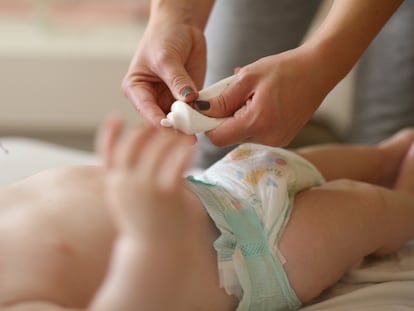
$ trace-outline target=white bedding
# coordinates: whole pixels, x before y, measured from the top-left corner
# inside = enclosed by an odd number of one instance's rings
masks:
[[[87,165],[99,163],[97,157],[92,153],[87,152],[41,141],[32,139],[16,137],[0,137],[0,142],[3,147],[0,150],[0,185],[5,184],[22,179],[48,168],[71,165]],[[8,151],[3,150],[3,148]]]
[[[300,310],[307,311],[388,311],[392,310],[401,311],[414,310],[414,241],[394,255],[373,260],[367,260],[360,265],[356,267],[335,286],[322,295],[321,300]],[[20,138],[0,138],[2,145],[9,150],[8,155],[0,149],[0,184],[4,184],[24,178],[44,169],[57,166],[81,164],[97,164],[98,160],[93,154],[77,150],[30,139]]]
[[[366,260],[344,277],[342,281],[322,295],[321,301],[307,307],[302,308],[303,311],[314,311],[319,310],[334,311],[399,311],[414,310],[414,241],[412,241],[397,253],[389,256],[373,259]]]

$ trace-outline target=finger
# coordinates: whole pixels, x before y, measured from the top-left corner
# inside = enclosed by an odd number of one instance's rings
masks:
[[[205,133],[209,139],[214,145],[218,147],[222,147],[247,141],[250,136],[250,134],[246,128],[246,125],[241,124],[239,119],[234,118],[236,117],[231,117],[224,121],[220,126],[213,130]]]
[[[412,176],[414,172],[414,144],[411,144],[411,145],[406,154],[402,162],[394,188],[400,191],[404,191],[410,193],[412,193],[414,189],[414,181],[412,177]]]
[[[203,85],[206,71],[206,43],[205,38],[202,31],[195,27],[193,27],[193,45],[190,56],[185,66],[188,72],[195,84],[196,89],[201,89]],[[187,102],[191,102],[197,98],[191,97]]]
[[[95,140],[95,148],[98,154],[102,157],[104,164],[107,168],[111,168],[113,164],[113,152],[124,126],[123,121],[119,116],[115,115],[110,115],[102,124],[98,130]]]
[[[189,144],[191,145],[195,145],[197,142],[197,136],[195,135],[186,135],[186,139],[187,139]]]
[[[211,142],[215,145],[220,147],[248,141],[251,141],[251,137],[254,136],[253,128],[254,128],[256,122],[261,122],[258,119],[257,110],[253,109],[252,101],[248,100],[245,105],[238,110],[232,117],[228,118],[224,121],[216,128],[206,133]]]
[[[161,120],[165,118],[165,114],[159,106],[156,97],[153,93],[152,86],[148,85],[145,83],[139,83],[123,87],[124,92],[128,99],[137,110],[144,119],[151,124],[156,127],[160,127]]]
[[[185,133],[180,130],[176,129],[172,127],[168,127],[162,126],[159,130],[157,127],[157,131],[163,131],[174,135],[178,135],[184,137],[189,143],[189,144],[193,145],[197,143],[197,138],[196,134],[189,134]]]
[[[163,163],[169,160],[170,152],[179,141],[179,137],[177,134],[165,133],[158,133],[153,136],[148,144],[145,149],[145,154],[140,158],[135,167],[135,169],[141,176],[149,181],[151,180],[153,181],[157,179],[156,177],[163,168]]]
[[[220,118],[221,117],[227,117],[233,115],[236,111],[242,107],[249,98],[253,96],[254,92],[254,88],[248,83],[247,79],[243,78],[237,74],[233,80],[223,91],[219,96],[212,98],[207,101],[196,101],[195,106],[199,111],[208,116]]]
[[[182,133],[181,131],[170,128],[167,128],[168,131],[174,131],[174,134],[181,136],[189,145],[195,145],[197,142],[197,136],[195,135]]]
[[[281,124],[286,124],[283,120],[283,115],[269,97],[266,88],[258,89],[253,96],[246,100],[246,104],[236,111],[231,118],[228,118],[215,129],[207,133],[207,135],[215,146],[225,146],[237,143],[246,142],[251,142],[277,146],[285,146],[294,137],[295,133],[292,134],[290,130],[285,129]]]
[[[243,68],[240,66],[238,66],[234,68],[234,74],[236,74]]]
[[[144,127],[135,129],[130,131],[124,136],[119,144],[115,153],[115,164],[118,168],[127,169],[131,169],[141,158],[146,156],[145,154],[146,144],[151,138],[156,130],[150,126],[146,126]]]
[[[174,146],[174,148],[170,152],[169,161],[164,163],[164,168],[160,171],[159,180],[168,188],[174,187],[176,185],[181,182],[186,170],[192,162],[192,158],[195,150],[194,146],[189,145],[187,141],[181,138]]]
[[[194,82],[182,64],[180,66],[180,62],[173,58],[169,59],[171,60],[165,62],[159,72],[160,77],[166,84],[175,98],[182,101],[189,102],[195,101],[199,95],[196,91],[196,86]]]

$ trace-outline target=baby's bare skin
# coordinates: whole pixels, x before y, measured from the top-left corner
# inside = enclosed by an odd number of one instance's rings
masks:
[[[212,245],[218,234],[197,197],[182,183],[172,182],[172,191],[165,190],[163,183],[153,186],[160,181],[151,171],[141,176],[143,170],[150,168],[157,172],[157,165],[163,164],[162,155],[176,153],[177,160],[186,153],[168,146],[170,138],[175,143],[181,143],[175,136],[160,138],[147,129],[145,134],[131,135],[130,142],[123,140],[118,147],[110,146],[106,152],[106,167],[76,167],[53,169],[38,174],[18,183],[0,188],[0,310],[10,311],[111,310],[134,311],[143,306],[145,310],[234,310],[238,302],[219,288],[216,255]],[[315,164],[328,179],[348,178],[399,189],[393,191],[358,182],[351,183],[341,180],[299,193],[290,221],[280,242],[280,248],[287,260],[285,268],[293,289],[303,302],[311,301],[324,289],[338,280],[354,262],[369,254],[385,254],[396,250],[408,239],[414,237],[414,200],[411,174],[400,174],[400,165],[407,171],[414,170],[414,146],[408,151],[414,140],[414,131],[407,131],[377,147],[350,148],[337,146],[299,150],[300,154]],[[374,202],[379,198],[385,198],[383,209],[384,216],[374,224],[369,221],[373,211],[360,204],[361,190],[367,201]],[[162,174],[163,180],[177,181],[182,175],[179,166],[174,173]],[[334,221],[345,229],[330,231],[322,224]],[[343,238],[345,232],[351,247],[345,250],[336,241]],[[345,154],[351,165],[331,166]],[[146,157],[141,169],[134,172],[138,155]],[[146,141],[159,140],[151,146],[144,146],[139,135],[147,135]],[[159,144],[163,144],[172,153],[159,153]],[[343,212],[337,198],[342,193],[345,199]],[[318,256],[315,252],[330,249],[329,256]],[[331,211],[331,205],[340,209],[326,217],[326,208]],[[359,226],[355,219],[364,222],[364,228]],[[183,166],[185,159],[173,163]],[[326,206],[320,205],[321,199],[326,200]],[[315,258],[315,262],[301,259]],[[382,234],[374,232],[380,227]],[[141,153],[138,146],[146,148]],[[151,177],[152,183],[144,182]],[[172,296],[178,300],[168,301]],[[351,227],[353,235],[347,233]],[[384,231],[384,225],[391,227]]]
[[[28,310],[35,311],[30,303],[37,302],[41,303],[40,310],[82,310],[86,309],[105,277],[111,256],[112,246],[117,234],[115,226],[107,206],[104,183],[104,171],[103,167],[85,166],[51,169],[40,173],[12,185],[0,188],[0,307],[18,303],[23,305],[28,304]],[[218,235],[197,197],[188,190],[186,194],[197,219],[199,228],[207,228],[199,234],[205,235],[203,247],[212,255],[208,258],[215,270],[215,254],[211,244]],[[209,278],[218,285],[217,270]],[[204,272],[210,270],[203,267]]]
[[[18,301],[50,301],[64,306],[85,307],[97,289],[105,275],[115,234],[115,227],[109,216],[103,193],[103,170],[97,167],[71,167],[46,171],[15,184],[0,189],[0,305],[6,305]]]

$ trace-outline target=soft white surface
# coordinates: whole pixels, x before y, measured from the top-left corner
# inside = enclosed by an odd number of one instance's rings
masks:
[[[353,270],[340,282],[330,290],[323,295],[323,300],[310,306],[302,308],[303,311],[371,311],[403,311],[414,310],[414,240],[404,248],[394,255],[380,258],[364,262]]]
[[[0,141],[3,147],[7,149],[8,153],[0,148],[0,184],[5,184],[20,180],[31,175],[48,168],[61,166],[74,165],[81,165],[98,164],[98,159],[94,154],[78,150],[27,138],[0,137]]]
[[[401,311],[414,310],[414,240],[396,254],[375,260],[367,261],[356,267],[339,283],[323,295],[322,301],[300,309],[304,311],[388,311],[392,310]],[[29,139],[17,138],[0,138],[0,142],[9,150],[9,155],[0,150],[0,184],[8,183],[23,178],[47,168],[66,165],[85,164],[96,164],[100,161],[93,154]]]

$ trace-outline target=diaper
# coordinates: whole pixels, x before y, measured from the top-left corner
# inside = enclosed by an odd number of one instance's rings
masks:
[[[190,187],[199,197],[221,234],[214,244],[217,253],[220,284],[228,294],[237,296],[239,300],[238,311],[296,310],[302,305],[291,286],[283,267],[285,259],[278,249],[278,242],[289,219],[294,197],[297,192],[310,187],[320,185],[324,180],[316,168],[302,157],[283,149],[253,144],[245,144],[238,147],[196,178],[188,177]]]

